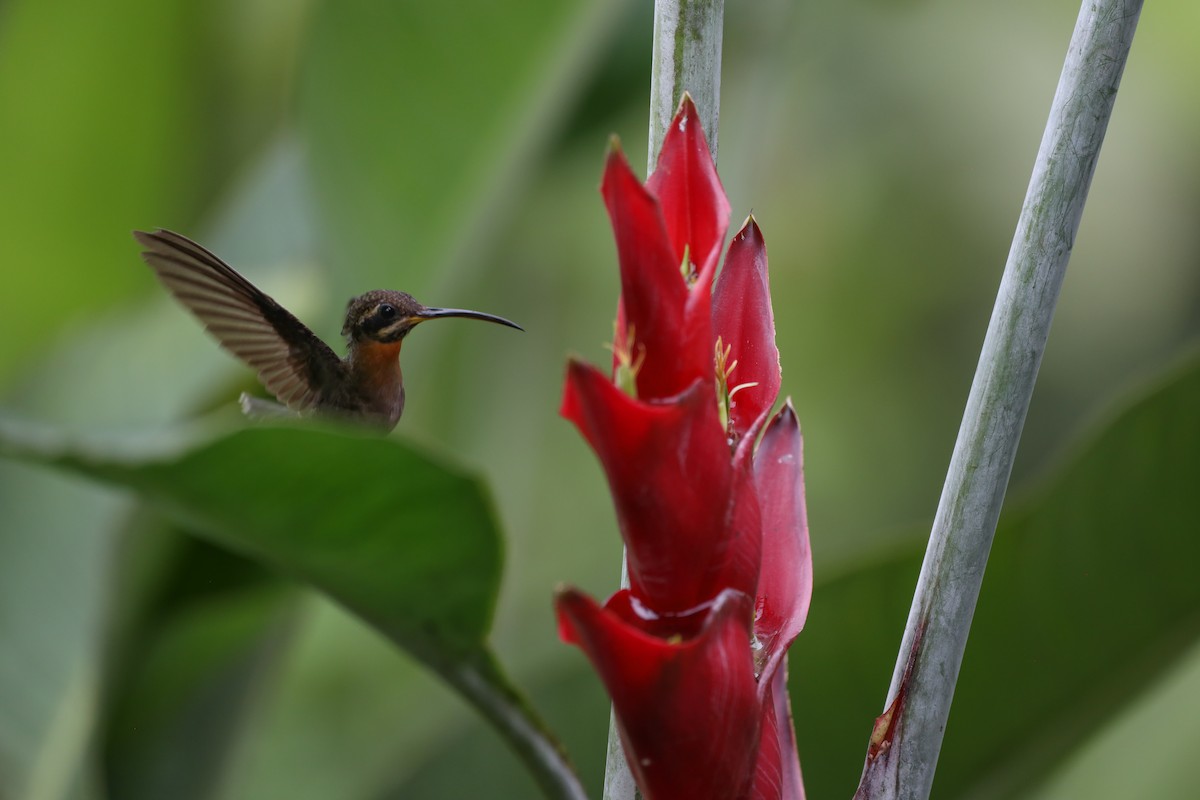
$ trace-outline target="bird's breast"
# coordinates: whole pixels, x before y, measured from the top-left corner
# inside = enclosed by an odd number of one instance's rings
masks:
[[[350,360],[353,382],[364,406],[361,410],[365,415],[379,418],[387,423],[388,427],[394,427],[403,410],[404,394],[399,357],[401,343],[371,343],[360,344],[355,350]]]

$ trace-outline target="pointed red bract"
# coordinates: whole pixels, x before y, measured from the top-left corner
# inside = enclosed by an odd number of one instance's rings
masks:
[[[561,413],[574,422],[596,452],[608,477],[623,537],[627,545],[630,582],[639,598],[660,613],[684,611],[710,600],[722,588],[731,587],[752,595],[757,578],[758,564],[731,563],[728,554],[738,537],[754,537],[756,551],[759,532],[757,504],[747,507],[754,497],[737,504],[736,525],[732,525],[734,469],[717,414],[712,384],[698,381],[670,403],[646,403],[627,396],[594,367],[573,360],[569,365]],[[752,496],[754,480],[743,467],[739,485]]]
[[[804,624],[810,599],[812,570],[805,511],[800,431],[790,402],[771,419],[781,381],[763,237],[752,217],[732,240],[720,278],[714,281],[730,212],[693,104],[686,96],[666,137],[656,169],[643,187],[616,148],[610,153],[601,189],[616,237],[622,285],[613,344],[615,384],[596,369],[575,361],[569,363],[561,413],[576,424],[599,458],[609,482],[627,554],[629,585],[601,607],[575,590],[563,590],[556,599],[561,637],[582,647],[609,689],[631,771],[647,799],[804,800],[786,687],[786,649]]]
[[[731,349],[731,360],[736,360],[736,366],[728,377],[729,390],[741,386],[731,398],[729,412],[735,431],[742,435],[760,415],[772,407],[780,389],[781,375],[769,289],[766,248],[758,225],[751,216],[731,242],[724,266],[713,289],[712,312],[714,333]]]
[[[706,271],[715,272],[727,229],[730,207],[717,174],[699,116],[691,98],[685,96],[673,121],[665,136],[655,169],[646,182],[646,188],[659,200],[677,265],[681,264],[686,249],[695,274]]]
[[[791,643],[803,627],[811,600],[812,566],[804,493],[802,443],[798,421],[789,401],[768,425],[756,452],[754,467],[757,493],[762,510],[762,563],[758,586],[755,630],[763,653],[762,677],[769,679]]]
[[[733,586],[754,596],[759,581],[762,558],[762,519],[754,467],[754,441],[761,425],[765,420],[765,415],[752,430],[738,442],[732,458],[732,487],[730,512],[724,523],[728,532],[729,548],[724,556],[725,566],[722,572],[727,586]]]
[[[682,346],[708,337],[707,331],[699,331],[685,319],[688,300],[688,290],[680,270],[680,261],[672,251],[658,200],[637,180],[620,150],[614,149],[609,156],[601,189],[610,217],[617,244],[622,284],[621,305],[614,348],[631,350],[631,356],[640,360],[637,382],[638,397],[648,400],[670,397],[679,393],[698,379],[711,379],[711,356],[699,347]],[[632,328],[633,340],[627,338]]]
[[[617,593],[603,608],[576,590],[563,590],[556,599],[560,629],[566,639],[582,646],[612,696],[629,765],[646,800],[724,800],[746,796],[753,776],[761,720],[749,644],[750,597],[728,589],[694,615],[701,621],[685,620],[680,635],[665,637],[666,621],[649,619],[634,605],[627,589]],[[644,627],[658,628],[654,634],[645,632]]]

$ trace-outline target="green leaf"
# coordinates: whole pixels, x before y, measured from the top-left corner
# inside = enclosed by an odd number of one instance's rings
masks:
[[[158,442],[129,453],[129,445],[83,443],[0,419],[0,454],[64,469],[132,490],[185,527],[217,543],[321,589],[434,670],[462,694],[505,735],[551,797],[580,797],[583,792],[547,730],[500,670],[486,644],[500,579],[501,544],[484,490],[476,479],[400,441],[306,427],[248,428],[182,444]]]
[[[250,428],[227,433],[168,454],[117,455],[51,437],[23,435],[15,425],[4,426],[1,451],[131,489],[194,532],[320,588],[414,654],[433,665],[462,658],[480,648],[488,631],[500,579],[501,544],[485,493],[476,479],[398,441],[306,428]]]
[[[1196,697],[1200,697],[1200,645],[1199,641],[1167,676],[1153,684],[1141,697],[1094,734],[1034,792],[1027,794],[1028,800],[1055,800],[1059,798],[1154,798],[1158,800],[1189,800],[1195,796],[1195,743],[1200,735],[1200,717],[1195,714]]]
[[[1200,456],[1200,361],[1194,360],[1098,432],[1038,493],[1016,504],[1001,519],[976,614],[939,763],[934,792],[945,798],[987,791],[989,797],[1019,797],[1100,726],[1110,722],[1128,700],[1171,667],[1200,633],[1200,585],[1194,570],[1200,559],[1200,538],[1195,536],[1195,492]],[[807,629],[794,645],[791,671],[801,759],[810,796],[848,792],[858,777],[873,717],[879,713],[920,564],[924,541],[915,535],[903,550],[817,586]]]

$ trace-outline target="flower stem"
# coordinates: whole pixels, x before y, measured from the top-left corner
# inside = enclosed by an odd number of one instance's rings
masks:
[[[928,798],[946,722],[985,567],[1054,310],[1142,4],[1141,0],[1085,0],[1076,24],[1017,227],[953,454],[888,695],[887,741],[873,742],[855,798]]]
[[[723,0],[655,0],[648,155],[648,172],[653,171],[667,129],[675,114],[684,91],[689,92],[698,110],[714,160],[717,154],[723,19]]]
[[[717,153],[717,143],[724,0],[655,0],[653,39],[648,159],[647,173],[654,171],[667,129],[685,92],[690,94],[697,108],[714,161]],[[627,764],[614,713],[610,718],[603,800],[642,800]],[[629,584],[626,563],[623,556],[621,586],[626,589]]]

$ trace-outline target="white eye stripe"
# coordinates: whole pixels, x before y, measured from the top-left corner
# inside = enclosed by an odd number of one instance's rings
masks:
[[[383,337],[408,328],[411,324],[409,320],[405,318],[400,318],[380,328],[376,332],[376,336]]]

